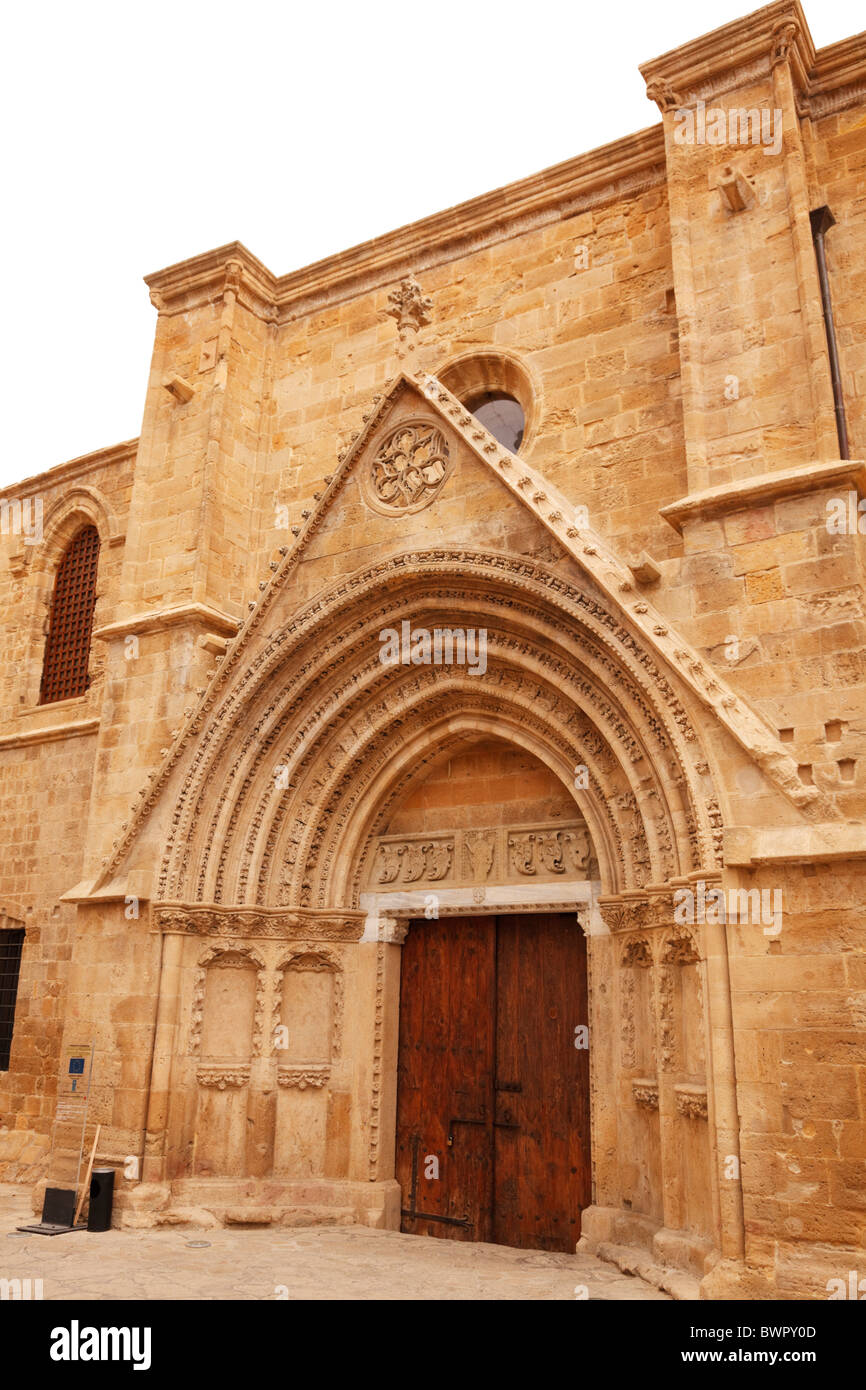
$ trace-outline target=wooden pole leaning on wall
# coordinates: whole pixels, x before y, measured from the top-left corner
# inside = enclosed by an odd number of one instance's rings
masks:
[[[73,1222],[73,1226],[77,1225],[83,1204],[85,1194],[88,1190],[97,1146],[102,1124],[97,1124],[94,1138],[87,1167],[84,1181],[78,1199]]]

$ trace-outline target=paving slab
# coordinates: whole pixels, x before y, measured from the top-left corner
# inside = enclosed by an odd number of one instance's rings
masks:
[[[0,1189],[0,1278],[41,1279],[44,1300],[208,1300],[573,1300],[577,1297],[604,1300],[668,1300],[665,1293],[593,1256],[544,1253],[488,1244],[447,1241],[355,1226],[312,1226],[303,1228],[114,1230],[105,1233],[75,1232],[55,1237],[14,1234],[16,1225],[34,1221],[27,1189]]]

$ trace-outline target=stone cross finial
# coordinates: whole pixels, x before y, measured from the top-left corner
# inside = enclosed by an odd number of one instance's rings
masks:
[[[410,276],[402,281],[397,289],[391,291],[388,297],[388,307],[386,312],[397,321],[399,337],[397,352],[398,358],[404,359],[413,355],[416,349],[416,340],[419,329],[431,321],[432,299],[422,293],[421,289],[414,277]]]

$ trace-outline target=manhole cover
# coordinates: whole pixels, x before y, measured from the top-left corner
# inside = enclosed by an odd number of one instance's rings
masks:
[[[185,1243],[188,1248],[210,1248],[211,1243],[206,1241],[191,1241]]]

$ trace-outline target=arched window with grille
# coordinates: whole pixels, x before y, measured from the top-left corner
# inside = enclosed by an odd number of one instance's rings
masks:
[[[91,635],[96,597],[96,581],[100,544],[98,530],[92,525],[85,525],[75,535],[68,546],[56,572],[45,651],[39,701],[45,704],[85,694],[89,683],[88,671]]]

